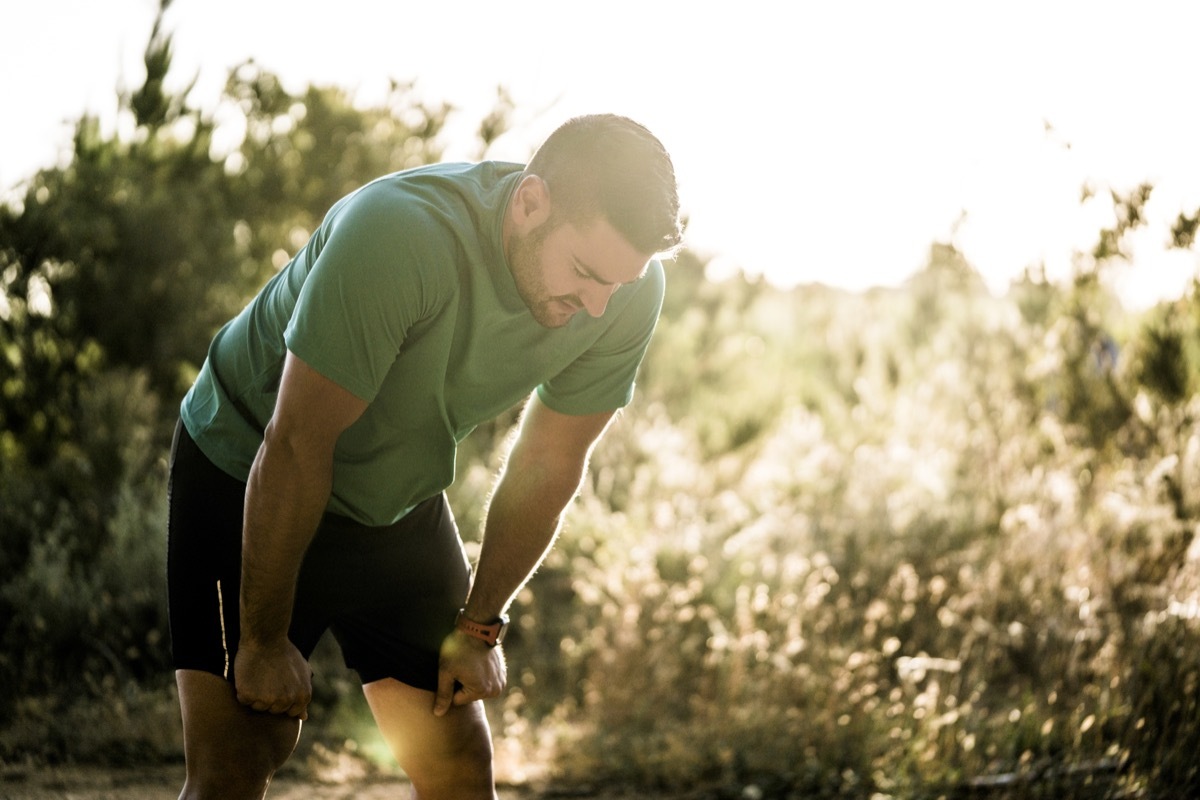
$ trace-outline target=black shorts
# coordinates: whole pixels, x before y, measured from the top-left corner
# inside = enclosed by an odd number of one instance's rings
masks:
[[[307,659],[327,628],[339,642],[346,665],[356,671],[365,684],[388,676],[416,687],[436,692],[439,649],[468,593],[470,568],[453,516],[442,494],[425,501],[396,524],[373,528],[334,514],[325,514],[301,565],[289,637]],[[239,608],[242,526],[245,485],[210,463],[180,423],[172,447],[169,489],[168,582],[170,628],[175,668],[207,671],[233,681],[233,663],[239,640]]]

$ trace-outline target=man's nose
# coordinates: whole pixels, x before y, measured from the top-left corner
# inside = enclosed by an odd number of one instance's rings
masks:
[[[596,284],[586,288],[579,295],[588,314],[595,318],[601,317],[617,286],[608,286],[600,284]]]

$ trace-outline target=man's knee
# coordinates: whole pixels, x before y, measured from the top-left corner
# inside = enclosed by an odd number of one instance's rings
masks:
[[[463,767],[473,767],[478,773],[485,769],[490,774],[494,757],[492,740],[488,728],[475,728],[468,734],[460,737],[455,741],[456,745],[449,754],[448,760]]]
[[[272,776],[240,772],[229,768],[222,774],[207,770],[193,770],[189,767],[187,778],[179,800],[208,800],[218,798],[236,798],[256,799],[264,797]]]
[[[261,798],[274,773],[290,757],[298,741],[301,724],[297,719],[251,711],[237,702],[231,687],[220,678],[203,673],[181,672],[179,676],[180,696],[184,725],[184,740],[187,780],[181,798]]]
[[[261,798],[274,774],[289,758],[298,740],[299,726],[297,721],[294,726],[268,726],[249,735],[243,731],[231,732],[227,738],[193,736],[186,746],[186,784],[181,798]]]

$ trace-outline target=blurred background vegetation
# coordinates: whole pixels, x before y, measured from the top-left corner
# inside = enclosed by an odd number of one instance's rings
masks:
[[[1035,269],[996,298],[951,244],[932,243],[927,264],[904,287],[854,294],[814,286],[785,291],[746,277],[711,282],[702,255],[685,251],[672,266],[664,316],[640,377],[638,399],[601,445],[559,545],[513,608],[509,693],[491,706],[502,777],[569,788],[614,784],[719,797],[1186,797],[1200,790],[1200,411],[1200,290],[1134,315],[1104,289],[1104,270],[1121,259],[1153,185],[1111,188],[1114,224],[1077,256],[1073,278],[1055,284]],[[182,753],[165,621],[165,461],[178,403],[202,360],[211,335],[301,245],[334,199],[377,175],[439,159],[449,105],[431,106],[397,83],[384,103],[360,108],[340,89],[313,86],[295,95],[252,62],[232,71],[220,109],[205,115],[165,88],[171,37],[157,27],[146,49],[146,84],[121,96],[123,126],[108,134],[89,116],[77,120],[70,162],[31,177],[0,211],[0,705],[0,764],[87,762],[134,765],[178,760]],[[317,707],[299,758],[344,754],[388,764],[352,675],[325,642],[317,652]],[[472,540],[514,411],[466,441],[452,498],[465,535]],[[478,155],[505,129],[511,108],[502,90],[493,113],[479,123]],[[1163,246],[1193,249],[1199,213],[1183,208]],[[240,133],[228,148],[215,145],[216,120]]]

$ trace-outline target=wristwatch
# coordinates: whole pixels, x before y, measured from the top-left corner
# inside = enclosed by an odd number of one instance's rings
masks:
[[[458,630],[483,641],[490,646],[494,647],[502,642],[509,625],[509,619],[502,615],[489,623],[479,623],[465,616],[464,610],[460,609],[455,621],[455,626]]]

